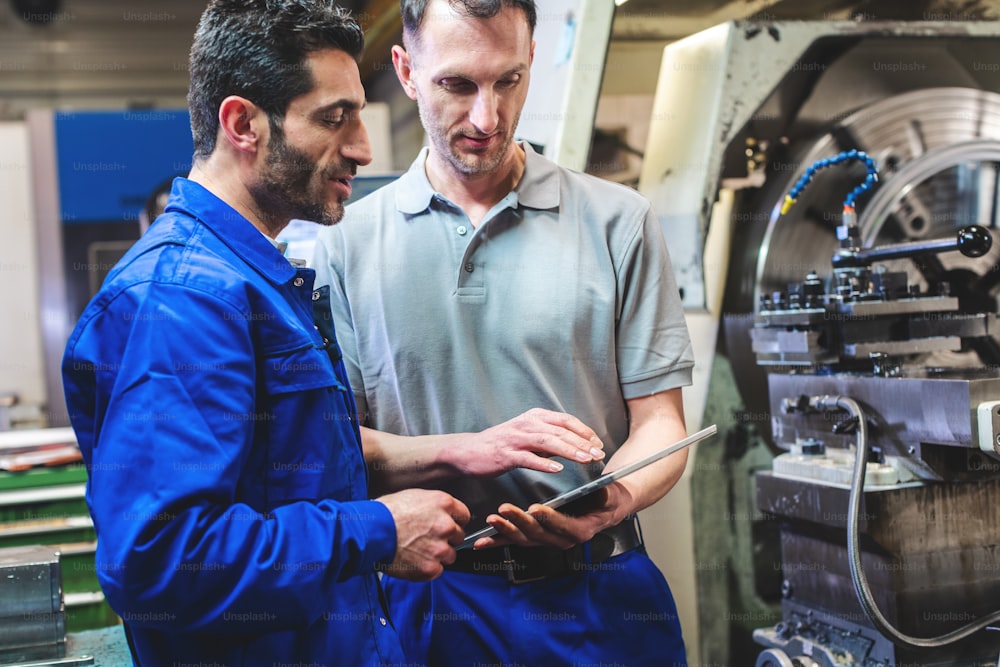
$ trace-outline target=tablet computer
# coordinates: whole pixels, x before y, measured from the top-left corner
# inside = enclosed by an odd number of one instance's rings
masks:
[[[712,435],[718,432],[716,425],[712,425],[643,458],[568,491],[562,493],[541,504],[554,508],[559,508],[584,497],[628,475]],[[480,538],[495,535],[497,531],[492,526],[487,527],[468,535],[457,549],[469,548]]]

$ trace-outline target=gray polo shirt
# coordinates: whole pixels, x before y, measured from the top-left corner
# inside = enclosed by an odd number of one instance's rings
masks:
[[[407,436],[484,430],[536,406],[573,414],[594,429],[612,454],[630,433],[625,400],[690,384],[693,357],[678,291],[661,231],[648,201],[630,188],[561,168],[523,145],[527,155],[521,182],[473,228],[465,214],[432,188],[424,170],[427,148],[398,180],[348,207],[342,223],[321,230],[316,246],[317,285],[330,284],[337,333],[363,422],[376,429]],[[474,530],[501,502],[510,501],[525,507],[598,475],[601,468],[565,461],[565,470],[557,475],[517,470],[494,479],[459,479],[445,488],[471,506]]]

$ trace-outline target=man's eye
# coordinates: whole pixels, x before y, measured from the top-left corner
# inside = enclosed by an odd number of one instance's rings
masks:
[[[451,92],[464,93],[472,91],[474,87],[470,82],[462,80],[443,79],[440,83],[442,87]]]
[[[341,125],[346,119],[346,114],[338,114],[338,115],[325,118],[324,121],[327,125],[336,126]]]

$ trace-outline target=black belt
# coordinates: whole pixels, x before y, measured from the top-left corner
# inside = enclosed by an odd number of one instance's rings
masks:
[[[477,550],[469,549],[458,551],[456,561],[445,568],[452,571],[507,577],[511,583],[524,583],[541,579],[603,569],[609,566],[601,564],[609,559],[638,547],[642,543],[636,520],[634,516],[613,527],[600,532],[588,542],[563,551],[553,547],[531,547],[509,546]]]

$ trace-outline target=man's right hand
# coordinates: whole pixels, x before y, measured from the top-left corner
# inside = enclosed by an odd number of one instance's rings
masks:
[[[421,489],[409,489],[376,498],[390,510],[396,524],[397,546],[395,556],[384,572],[395,577],[415,581],[424,581],[436,578],[443,572],[444,566],[455,561],[456,554],[455,549],[464,539],[463,528],[470,518],[470,512],[464,504],[445,492]]]
[[[558,458],[584,464],[602,460],[605,455],[602,441],[592,429],[570,414],[539,408],[534,408],[502,423],[478,432],[428,435],[424,436],[402,436],[361,427],[361,431],[366,461],[373,472],[371,486],[377,493],[419,487],[433,487],[450,478],[467,476],[494,477],[518,468],[554,473],[563,470],[564,464]]]
[[[451,450],[451,454],[461,459],[455,465],[463,475],[494,476],[518,467],[546,472],[559,472],[564,466],[550,457],[557,456],[582,464],[604,459],[603,444],[594,431],[574,416],[541,408],[533,408],[507,421],[477,433],[461,435],[463,446]]]

